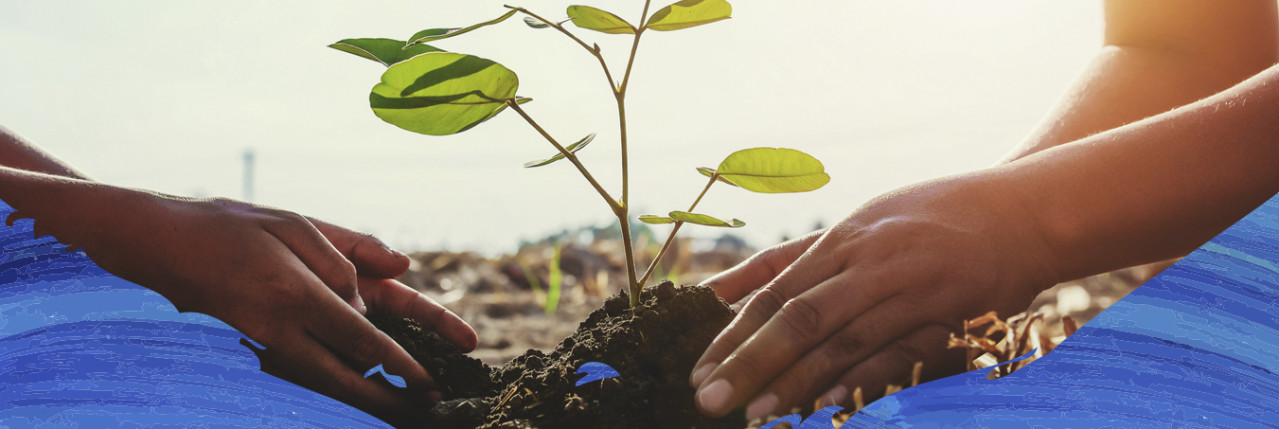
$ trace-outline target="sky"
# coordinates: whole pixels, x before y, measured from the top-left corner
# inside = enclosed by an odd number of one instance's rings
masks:
[[[524,170],[523,162],[550,156],[555,150],[511,111],[464,133],[443,138],[414,134],[380,121],[368,107],[368,94],[385,67],[326,47],[337,40],[359,37],[406,38],[421,29],[464,26],[502,15],[502,1],[419,0],[398,2],[280,1],[0,1],[0,124],[103,182],[179,195],[242,197],[243,154],[250,148],[256,155],[254,200],[375,234],[399,249],[512,252],[521,239],[536,239],[561,230],[610,223],[611,212],[568,162]],[[686,209],[705,183],[695,167],[716,165],[732,151],[753,147],[791,147],[822,159],[832,180],[825,188],[806,194],[764,195],[727,187],[712,188],[697,211],[746,221],[747,227],[732,231],[760,247],[840,220],[872,197],[912,183],[989,166],[1026,136],[1093,56],[1101,41],[1100,1],[997,0],[809,0],[734,2],[733,19],[681,31],[644,34],[628,95],[632,205],[638,215]],[[535,98],[525,109],[559,140],[572,141],[594,131],[599,137],[578,155],[606,189],[620,194],[617,118],[610,91],[593,57],[554,30],[533,30],[515,19],[434,45],[498,61],[520,75],[519,95]],[[613,69],[622,70],[631,39],[570,27],[580,37],[600,44]],[[636,22],[644,2],[597,1],[589,4]],[[518,4],[548,17],[563,17],[566,1],[530,0]],[[681,235],[716,238],[723,229],[683,228]]]

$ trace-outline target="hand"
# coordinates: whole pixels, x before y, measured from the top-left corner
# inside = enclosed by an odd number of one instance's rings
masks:
[[[356,232],[309,217],[307,219],[329,242],[343,256],[353,264],[359,277],[375,279],[393,279],[403,274],[409,269],[410,259],[405,255],[391,249],[373,235]],[[353,288],[347,288],[348,284],[340,284],[334,291],[341,298],[362,314],[366,312],[363,297]],[[363,287],[364,282],[358,284]]]
[[[733,303],[754,292],[733,322],[716,338],[696,365],[689,382],[698,389],[696,400],[704,415],[719,416],[746,404],[748,418],[762,417],[814,399],[851,408],[851,394],[859,386],[868,401],[881,395],[887,384],[905,385],[916,362],[923,362],[923,374],[930,378],[961,372],[965,367],[963,350],[947,350],[948,334],[960,331],[963,321],[993,309],[1006,316],[1023,310],[1038,292],[1056,282],[1048,251],[1031,220],[1012,199],[1004,199],[978,176],[923,184],[875,199],[833,227],[762,251],[743,263],[707,281],[720,296]]]
[[[413,398],[439,399],[429,374],[387,336],[361,316],[361,299],[380,309],[435,327],[464,348],[474,348],[474,332],[454,315],[398,282],[372,278],[358,279],[352,258],[371,274],[384,275],[403,270],[398,257],[376,255],[378,248],[368,238],[323,223],[319,229],[309,219],[293,213],[223,199],[187,199],[76,181],[48,180],[52,187],[49,199],[62,198],[61,203],[47,204],[36,198],[18,207],[20,216],[35,218],[37,235],[51,233],[62,241],[80,246],[102,269],[152,289],[169,299],[181,311],[198,311],[225,321],[266,348],[257,352],[264,371],[355,406],[393,424],[410,422],[413,413],[426,407],[415,406]],[[377,378],[364,379],[363,372],[381,363],[387,372],[404,377],[410,391],[400,390]]]

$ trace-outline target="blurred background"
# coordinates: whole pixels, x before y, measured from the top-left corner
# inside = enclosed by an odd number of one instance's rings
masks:
[[[416,135],[379,121],[368,108],[367,95],[385,67],[326,47],[337,40],[354,37],[406,38],[424,28],[465,26],[503,14],[502,2],[429,0],[365,2],[313,1],[239,2],[0,0],[0,124],[50,151],[100,181],[182,195],[245,198],[245,152],[255,153],[252,199],[369,232],[404,250],[474,250],[490,256],[514,251],[520,240],[536,240],[564,229],[607,225],[613,217],[568,163],[526,171],[521,164],[554,153],[518,116],[507,112],[464,134],[444,138]],[[749,226],[733,232],[760,247],[836,222],[872,196],[921,180],[987,166],[1016,144],[1037,122],[1100,44],[1100,2],[810,0],[805,2],[737,2],[732,20],[676,32],[651,32],[643,39],[628,101],[632,133],[632,204],[640,214],[686,208],[704,183],[695,166],[714,166],[730,152],[747,147],[786,146],[809,152],[825,162],[833,181],[817,193],[764,196],[726,187],[713,189],[701,206],[707,214],[741,218]],[[593,131],[600,136],[580,157],[609,190],[619,190],[616,110],[595,60],[555,31],[534,31],[515,19],[436,45],[496,60],[520,74],[520,95],[536,98],[527,110],[559,139],[571,141]],[[599,42],[616,70],[623,67],[629,38],[579,30],[580,37]],[[519,4],[550,17],[564,16],[565,1],[529,0]],[[642,1],[597,4],[634,21]],[[716,238],[724,231],[686,227],[687,236]]]
[[[497,364],[528,347],[550,347],[603,298],[619,290],[625,276],[611,214],[568,162],[526,171],[521,164],[554,153],[519,116],[507,112],[459,136],[434,137],[412,134],[380,121],[370,110],[366,97],[385,67],[326,47],[343,38],[371,37],[403,39],[425,28],[466,26],[502,15],[501,2],[428,0],[361,2],[318,0],[272,2],[0,0],[0,123],[103,182],[195,197],[226,196],[284,208],[371,233],[414,256],[414,269],[402,279],[454,309],[481,331],[481,358]],[[911,183],[991,165],[1024,137],[1096,51],[1101,39],[1100,2],[999,0],[849,1],[736,1],[733,20],[681,31],[648,33],[643,39],[628,98],[631,129],[632,206],[636,215],[684,209],[705,182],[694,168],[714,165],[735,149],[780,145],[805,151],[823,160],[833,180],[822,190],[806,194],[762,195],[720,186],[709,192],[698,211],[748,222],[741,230],[686,227],[672,259],[657,274],[686,283],[699,281],[762,248],[839,220],[871,197]],[[607,189],[619,191],[616,111],[595,59],[555,31],[535,31],[514,20],[434,45],[499,61],[520,75],[520,94],[537,100],[525,109],[563,142],[596,132],[600,137],[579,155]],[[1050,325],[1069,313],[1084,321],[1154,273],[1154,269],[1099,278],[1050,290],[1031,306]],[[577,35],[600,44],[615,70],[622,70],[630,39],[578,29]],[[550,18],[562,17],[567,1],[527,0],[519,4]],[[643,2],[596,4],[634,22]],[[664,237],[668,227],[655,227],[647,235]],[[1042,337],[1060,337],[1060,327]]]

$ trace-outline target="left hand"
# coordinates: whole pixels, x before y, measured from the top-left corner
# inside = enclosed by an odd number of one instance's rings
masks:
[[[689,382],[698,389],[696,402],[704,414],[719,417],[740,406],[747,406],[747,418],[764,417],[816,398],[851,408],[853,391],[862,386],[866,401],[879,397],[887,384],[905,385],[916,362],[922,361],[926,378],[961,372],[965,368],[963,351],[947,349],[948,334],[959,331],[962,321],[995,309],[1005,316],[1023,310],[1040,290],[1055,283],[1052,259],[1035,223],[1016,202],[981,181],[959,179],[922,184],[875,199],[832,228],[770,248],[706,282],[730,303],[754,293],[732,323],[716,338],[696,365]]]

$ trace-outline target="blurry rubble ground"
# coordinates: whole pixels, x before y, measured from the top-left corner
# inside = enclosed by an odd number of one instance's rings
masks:
[[[489,259],[470,252],[411,252],[412,266],[399,280],[439,302],[471,324],[479,335],[479,346],[472,354],[486,363],[500,366],[531,348],[548,351],[574,331],[582,320],[608,297],[623,289],[627,281],[622,244],[613,227],[568,231],[534,242],[522,243],[517,253]],[[1041,293],[1028,307],[1027,312],[1017,315],[989,315],[973,322],[967,334],[950,339],[952,347],[970,347],[971,368],[988,367],[1007,355],[1015,357],[1037,348],[1036,358],[1062,341],[1070,328],[1083,324],[1175,261],[1133,267],[1060,284]],[[665,278],[684,285],[696,284],[748,258],[757,251],[737,236],[726,234],[717,239],[678,239],[649,283]],[[661,244],[646,227],[636,232],[639,244],[636,253],[639,265],[646,268]],[[551,290],[553,278],[559,278],[559,296],[548,312],[548,298],[555,295]],[[998,368],[991,377],[1004,375],[1009,368]],[[559,274],[553,275],[552,265],[558,258]]]

